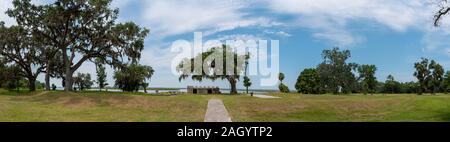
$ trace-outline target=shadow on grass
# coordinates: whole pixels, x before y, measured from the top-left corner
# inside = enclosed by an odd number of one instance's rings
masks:
[[[440,113],[437,115],[435,117],[440,119],[445,122],[450,122],[450,112],[443,112],[445,113]]]
[[[111,94],[107,92],[102,93],[100,92],[69,92],[69,93],[61,91],[53,91],[43,95],[36,96],[32,95],[20,95],[24,97],[15,97],[9,98],[13,101],[32,102],[40,103],[48,105],[53,104],[58,104],[70,106],[92,106],[90,105],[99,106],[110,106],[119,103],[126,103],[133,98],[129,95]],[[15,96],[14,94],[10,96]]]

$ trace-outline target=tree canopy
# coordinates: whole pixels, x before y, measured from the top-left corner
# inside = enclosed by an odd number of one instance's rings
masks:
[[[295,86],[296,90],[300,93],[307,94],[319,94],[320,92],[320,84],[319,77],[317,73],[317,70],[313,68],[309,68],[302,71],[297,80],[297,82]]]
[[[144,39],[150,30],[140,27],[133,22],[121,23],[116,23],[118,15],[118,9],[110,9],[111,0],[58,0],[51,4],[40,6],[35,6],[28,0],[14,0],[12,9],[8,10],[8,15],[13,18],[17,19],[19,25],[32,28],[32,34],[38,36],[41,41],[51,48],[47,51],[56,51],[62,54],[62,60],[64,67],[65,91],[71,91],[73,83],[73,75],[84,62],[90,59],[98,58],[103,62],[115,66],[120,66],[127,62],[132,62],[136,63],[144,46]],[[49,53],[57,53],[55,52],[46,52]]]
[[[215,47],[208,50],[202,53],[191,59],[185,59],[177,66],[177,70],[180,74],[180,81],[186,79],[191,76],[192,80],[201,81],[204,79],[208,79],[213,80],[222,79],[222,80],[226,79],[230,84],[231,89],[230,94],[237,94],[237,90],[236,85],[241,75],[244,71],[245,67],[245,60],[249,58],[247,55],[238,55],[236,51],[231,47],[226,45],[222,45],[222,47]],[[202,61],[203,66],[203,70],[199,71],[195,69],[195,61]],[[224,59],[231,58],[231,61],[226,60]]]
[[[375,93],[377,85],[377,79],[375,76],[377,69],[375,65],[362,65],[358,66],[359,77],[358,80],[360,80],[362,85],[362,89],[364,93]]]
[[[154,71],[152,67],[148,66],[141,65],[135,64],[129,64],[117,70],[114,74],[115,84],[116,86],[124,91],[131,92],[135,91],[135,92],[139,91],[139,88],[142,87],[146,90],[147,85],[148,87],[147,81],[149,81],[153,75]]]
[[[0,55],[6,58],[6,60],[14,63],[21,69],[16,72],[19,76],[27,78],[28,82],[28,88],[32,91],[36,90],[35,82],[39,74],[43,72],[46,67],[45,60],[41,55],[45,52],[45,46],[36,41],[37,39],[30,33],[29,29],[24,27],[18,26],[5,27],[3,23],[0,23]]]
[[[88,72],[87,74],[82,73],[78,73],[77,76],[74,77],[74,84],[79,88],[77,89],[81,91],[87,89],[91,89],[91,88],[93,84],[93,80],[92,82],[91,76]]]
[[[354,63],[349,63],[345,62],[352,56],[349,50],[342,50],[342,52],[339,48],[335,48],[331,50],[324,50],[322,54],[324,60],[317,68],[317,73],[320,79],[321,85],[321,90],[324,90],[324,92],[331,92],[336,94],[341,93],[351,93],[355,82],[356,82],[356,78],[352,71],[358,66]]]

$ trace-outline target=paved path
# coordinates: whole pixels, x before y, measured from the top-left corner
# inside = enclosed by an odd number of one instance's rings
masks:
[[[204,122],[232,122],[228,112],[225,107],[222,100],[218,99],[210,99],[208,103],[207,111],[205,115]]]
[[[282,97],[278,97],[266,95],[265,95],[256,94],[252,96],[254,97],[266,99],[278,99]]]

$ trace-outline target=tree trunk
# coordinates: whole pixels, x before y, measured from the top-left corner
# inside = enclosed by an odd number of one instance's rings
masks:
[[[249,87],[246,87],[246,94],[249,94]]]
[[[51,90],[50,85],[50,74],[47,72],[45,76],[45,87],[46,91],[50,91]]]
[[[45,77],[45,87],[46,91],[50,91],[51,90],[50,85],[50,74],[51,62],[50,59],[47,63],[47,65]]]
[[[228,80],[229,82],[231,87],[230,94],[233,95],[238,93],[237,90],[236,83],[237,83],[235,78],[233,77],[229,77]]]
[[[66,69],[65,80],[65,91],[73,91],[73,73],[69,68],[68,72]]]
[[[72,74],[71,68],[72,64],[68,57],[67,52],[67,47],[63,47],[65,48],[62,48],[63,58],[64,65],[65,77],[64,75],[65,79],[64,88],[66,89],[63,89],[67,92],[69,91],[73,91],[73,85],[72,78],[73,72]]]
[[[36,91],[36,85],[35,87],[36,79],[35,77],[28,77],[28,87],[30,91]]]

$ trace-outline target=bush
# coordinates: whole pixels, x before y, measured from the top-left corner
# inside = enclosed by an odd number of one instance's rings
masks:
[[[51,86],[53,91],[55,91],[57,87],[55,84],[51,84],[53,85]]]
[[[93,81],[91,80],[91,76],[88,72],[88,74],[78,73],[76,77],[74,77],[74,84],[77,85],[79,90],[90,89],[93,84]]]
[[[280,92],[285,93],[290,93],[290,91],[288,87],[289,86],[287,86],[282,83],[279,85],[279,88]]]
[[[305,69],[299,76],[296,83],[295,87],[298,92],[298,93],[309,94],[319,94],[320,84],[316,69]]]
[[[154,71],[151,66],[146,66],[134,64],[132,64],[126,66],[119,70],[114,73],[115,84],[116,86],[124,91],[131,92],[135,91],[137,92],[138,91],[140,87],[144,87],[144,91],[148,85],[145,80],[149,80],[152,76],[154,72]]]

